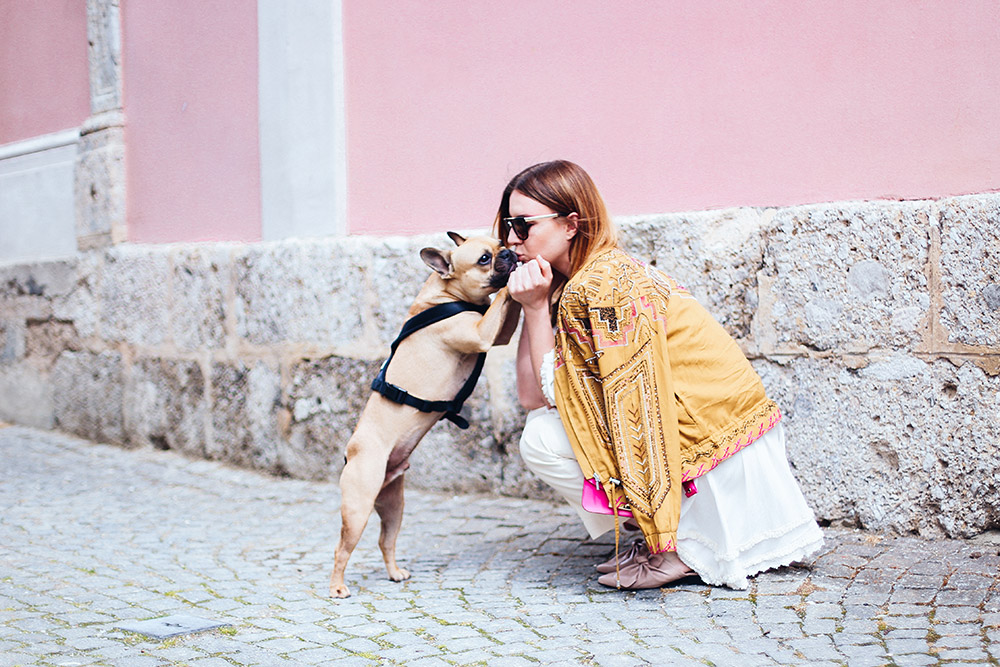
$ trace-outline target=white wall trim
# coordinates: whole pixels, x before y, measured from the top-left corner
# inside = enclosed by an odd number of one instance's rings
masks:
[[[70,129],[0,146],[0,254],[0,264],[68,258],[76,255],[77,249],[75,214],[75,170],[77,158],[79,133],[78,129]]]
[[[79,128],[72,128],[11,143],[0,145],[0,161],[12,158],[62,147],[77,143],[80,135]]]

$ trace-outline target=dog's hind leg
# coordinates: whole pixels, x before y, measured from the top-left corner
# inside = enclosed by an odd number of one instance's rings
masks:
[[[373,509],[385,476],[385,457],[365,455],[354,456],[349,442],[348,460],[340,477],[342,526],[340,541],[335,552],[334,566],[330,581],[330,597],[341,598],[348,597],[350,592],[344,581],[344,575],[348,561],[362,534]]]
[[[378,513],[381,520],[381,528],[379,540],[379,544],[389,577],[393,581],[402,581],[410,578],[410,572],[397,566],[395,558],[395,547],[402,520],[404,504],[404,475],[400,474],[381,489],[375,502],[375,509]]]

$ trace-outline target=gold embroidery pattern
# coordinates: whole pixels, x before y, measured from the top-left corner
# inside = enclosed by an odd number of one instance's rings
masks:
[[[619,333],[618,320],[619,322],[615,309],[611,307],[600,307],[593,310],[597,312],[598,321],[606,327],[607,332],[611,335],[615,335]]]
[[[624,364],[604,378],[605,395],[608,408],[608,417],[622,484],[633,510],[650,517],[663,504],[671,487],[668,471],[661,413],[654,388],[654,358],[652,341],[649,340]]]
[[[651,517],[666,501],[671,489],[666,440],[655,381],[655,340],[664,334],[666,305],[669,293],[667,277],[622,255],[610,262],[608,271],[587,274],[581,282],[567,285],[560,301],[561,347],[566,355],[570,389],[577,395],[576,405],[582,406],[592,432],[599,433],[605,447],[612,446],[622,485],[633,511]],[[617,360],[614,367],[600,364],[595,349],[623,348],[628,345],[632,356]],[[636,284],[646,280],[655,281],[660,289],[644,289]],[[629,295],[638,293],[645,295],[638,300],[629,300]]]

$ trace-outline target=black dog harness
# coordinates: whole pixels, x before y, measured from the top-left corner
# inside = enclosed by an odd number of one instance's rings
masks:
[[[399,335],[392,344],[389,358],[383,363],[378,374],[371,384],[371,388],[392,402],[407,405],[423,412],[444,412],[442,419],[447,419],[462,429],[468,429],[469,422],[459,415],[465,400],[470,396],[477,382],[484,364],[486,353],[479,354],[471,374],[454,399],[450,401],[429,401],[415,397],[404,390],[386,381],[386,371],[400,342],[414,332],[437,322],[466,311],[474,311],[484,315],[489,304],[478,305],[462,301],[439,304],[419,313],[405,322]]]

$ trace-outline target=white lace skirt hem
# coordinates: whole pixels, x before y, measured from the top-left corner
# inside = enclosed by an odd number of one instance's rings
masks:
[[[787,464],[783,427],[779,424],[754,443],[696,480],[698,494],[682,500],[677,547],[678,556],[707,583],[741,590],[748,587],[748,577],[769,569],[787,565],[815,553],[822,546],[823,536]]]

